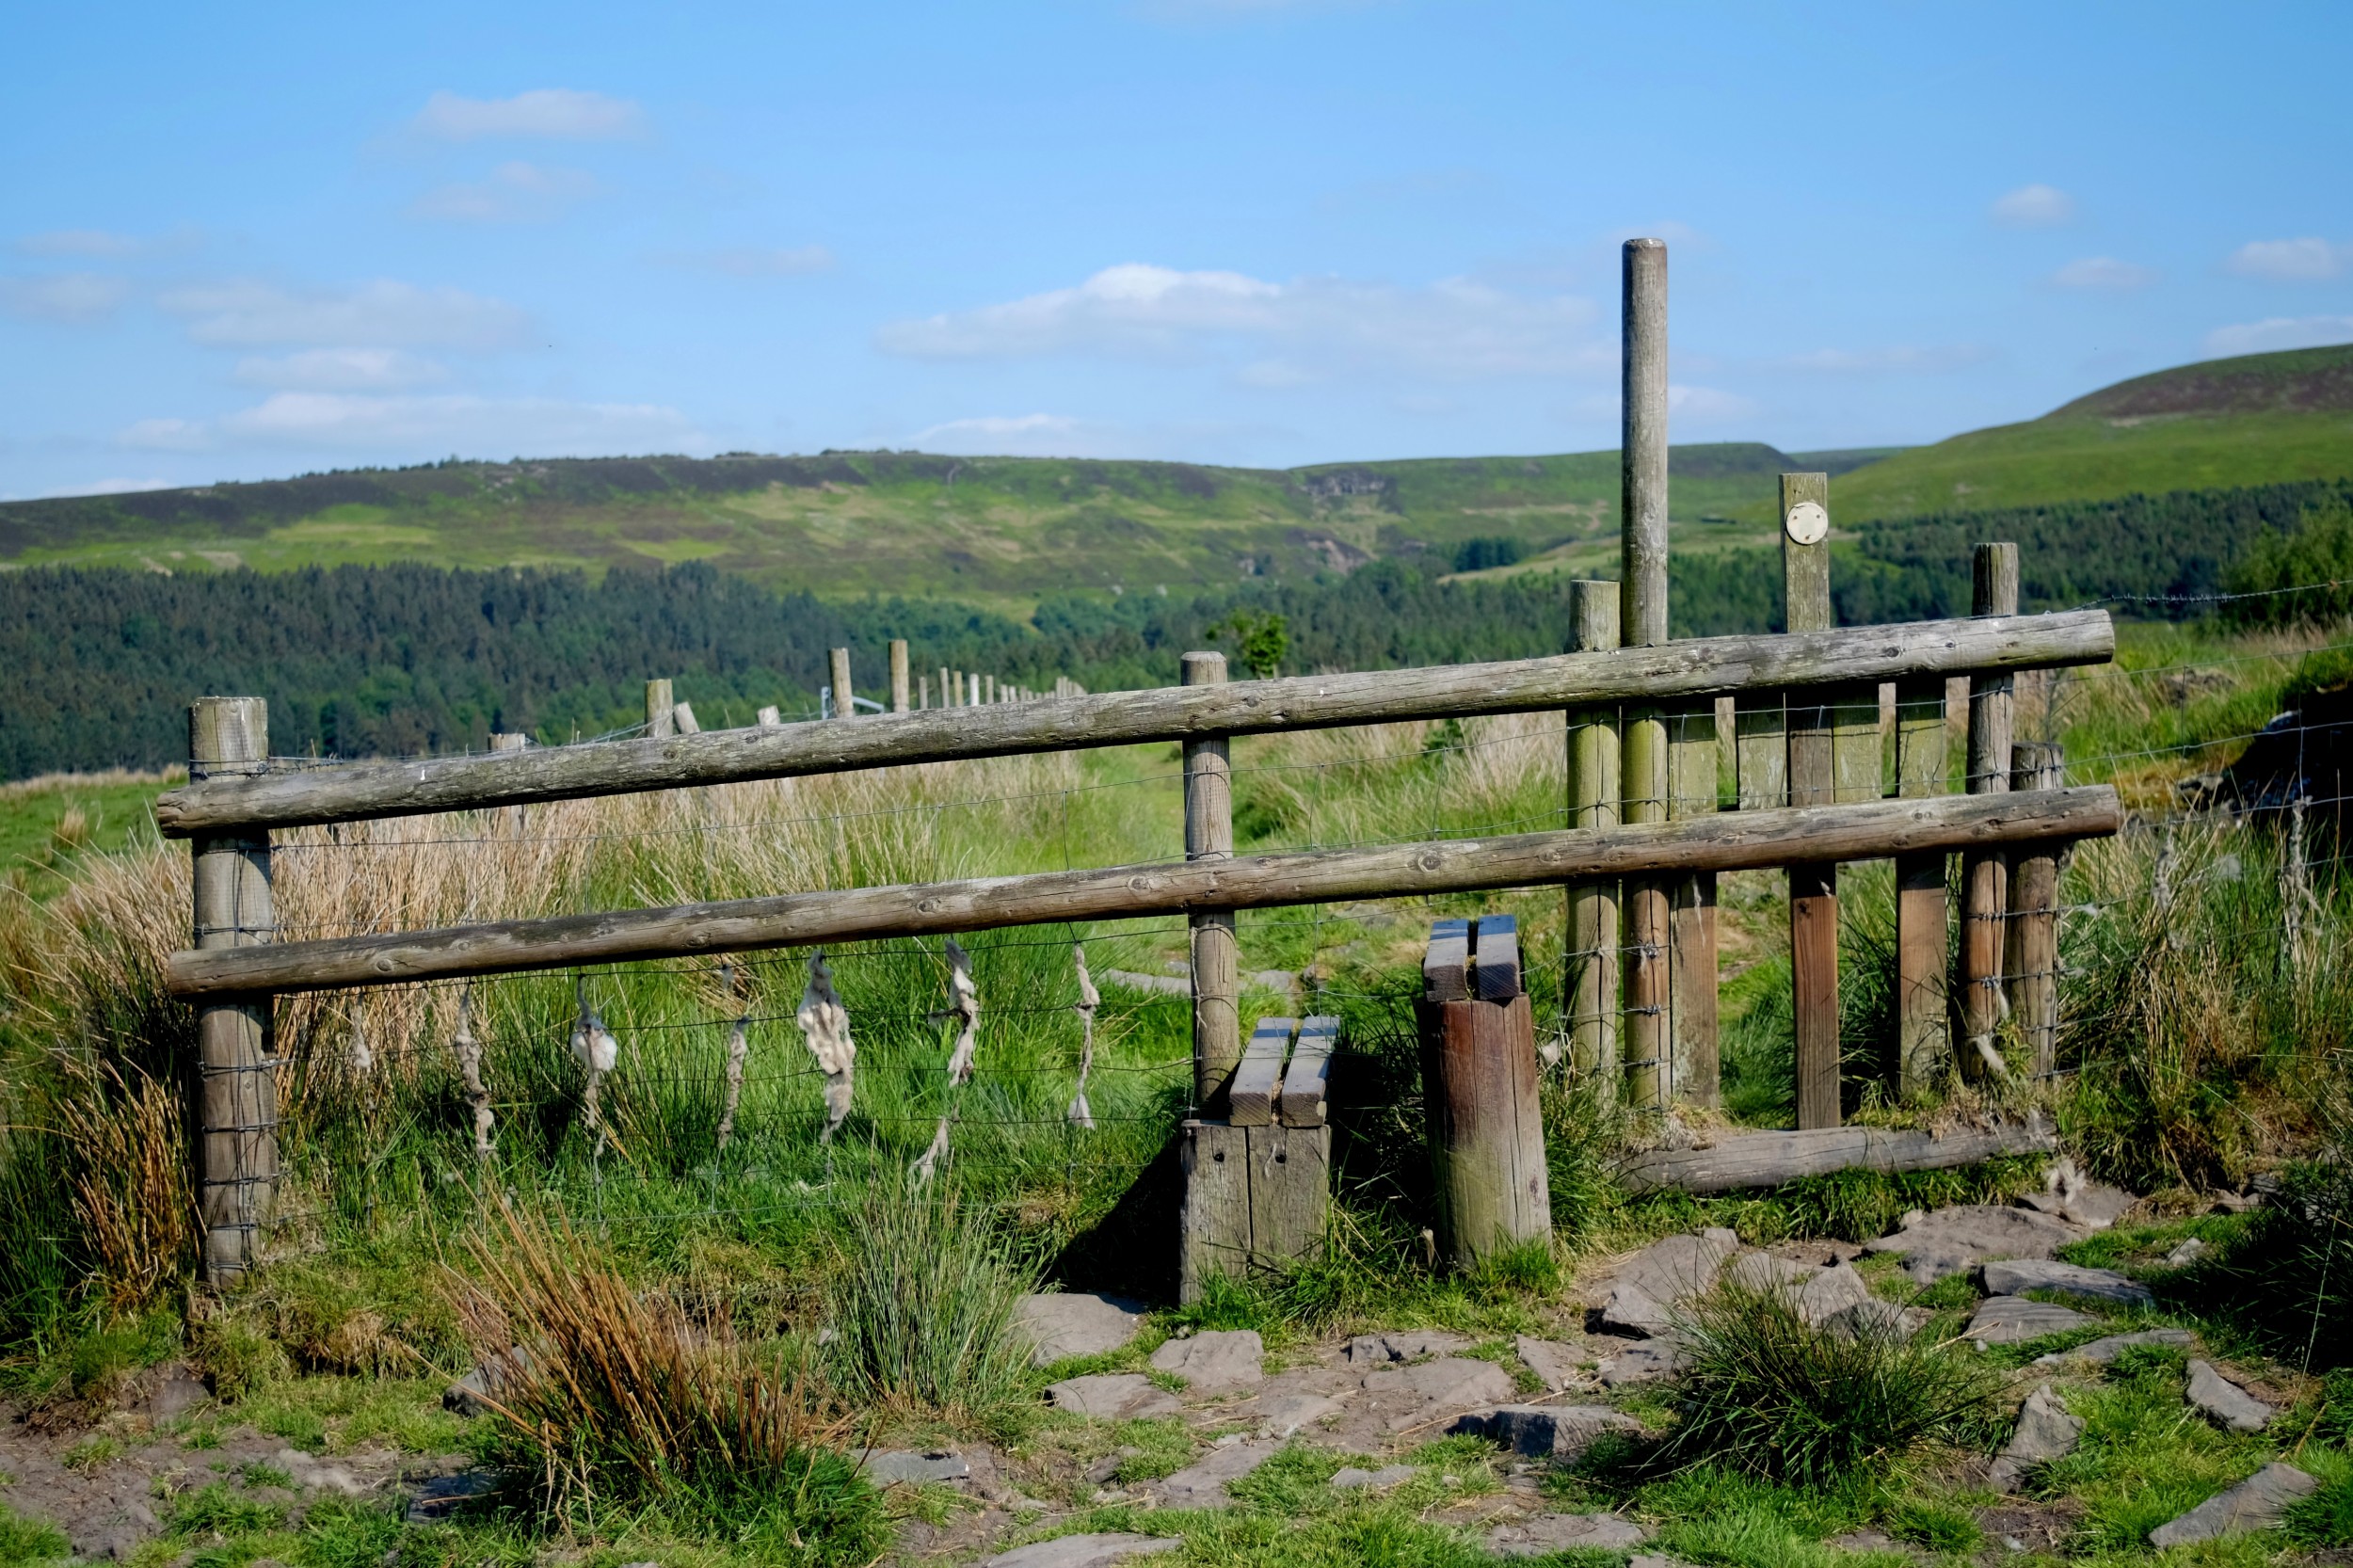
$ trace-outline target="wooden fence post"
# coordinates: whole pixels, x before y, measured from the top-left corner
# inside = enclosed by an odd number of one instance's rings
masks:
[[[1529,999],[1522,988],[1515,920],[1507,915],[1435,921],[1425,956],[1423,996],[1416,1006],[1441,1253],[1451,1265],[1466,1269],[1499,1249],[1550,1236],[1549,1192]]]
[[[2028,1048],[2034,1075],[2041,1081],[2055,1071],[2057,1025],[2057,936],[2059,845],[2025,847],[2012,852],[2004,964],[2009,1008]],[[2048,791],[2064,788],[2063,750],[2057,743],[2015,743],[2010,778],[2012,792]]]
[[[855,695],[853,691],[849,648],[837,647],[829,651],[832,717],[848,718],[856,716]]]
[[[1896,863],[1897,892],[1897,1084],[1906,1099],[1929,1092],[1948,1067],[1951,1053],[1948,935],[1949,930],[1948,856],[1940,852],[1897,856]],[[1944,680],[1929,678],[1897,683],[1897,761],[1898,795],[1921,799],[1947,792],[1949,736]]]
[[[1715,872],[1694,871],[1675,877],[1671,888],[1670,993],[1670,1077],[1677,1098],[1710,1109],[1720,1104],[1718,891]],[[1670,711],[1668,818],[1673,820],[1713,815],[1718,809],[1718,741],[1715,701],[1705,699]]]
[[[1835,863],[1791,865],[1789,883],[1797,1124],[1801,1129],[1838,1127],[1840,1120],[1837,877]],[[1820,473],[1784,473],[1780,482],[1786,631],[1828,631],[1833,622],[1829,579],[1828,476]],[[1827,806],[1835,799],[1834,711],[1829,687],[1788,693],[1785,708],[1788,804],[1794,808]]]
[[[1668,505],[1667,254],[1663,241],[1634,238],[1622,248],[1622,638],[1626,647],[1651,646],[1668,640]],[[1664,1109],[1673,1096],[1670,1016],[1671,879],[1648,877],[1628,880],[1624,898],[1625,1064],[1634,1104]],[[1669,738],[1662,710],[1653,703],[1625,707],[1622,769],[1624,823],[1641,824],[1666,820],[1669,787]]]
[[[1971,1074],[2004,1071],[1994,1036],[2005,1007],[2001,985],[2008,855],[2000,851],[1977,851],[1963,856],[1961,1028],[1965,1043],[1964,1066]],[[1971,677],[1966,789],[1972,794],[2008,792],[2012,766],[2012,677],[2003,673]],[[1980,543],[1973,553],[1973,616],[2016,616],[2019,599],[2019,554],[2015,543]]]
[[[645,690],[645,726],[648,736],[653,738],[667,738],[674,733],[674,703],[671,680],[654,679],[647,680]]]
[[[205,1279],[217,1285],[236,1279],[259,1259],[279,1176],[278,1111],[272,996],[264,993],[205,1002],[197,1011],[197,1055],[193,1084],[192,1188],[203,1230],[201,1265]],[[264,944],[275,937],[269,833],[262,830],[199,835],[192,839],[193,946],[200,951]],[[189,716],[190,780],[265,772],[268,754],[266,703],[259,697],[206,697],[192,704]]]
[[[909,653],[907,643],[902,639],[892,639],[888,645],[888,660],[891,712],[904,712],[911,711]]]
[[[520,751],[527,748],[530,743],[530,735],[520,732],[494,732],[489,737],[489,750],[494,753]],[[510,832],[520,838],[525,829],[527,807],[517,805],[505,808],[505,820]]]
[[[1227,1080],[1241,1056],[1239,1031],[1239,960],[1235,913],[1230,910],[1203,910],[1189,916],[1196,1103],[1204,1113],[1220,1112]],[[1218,734],[1186,741],[1183,744],[1185,855],[1188,861],[1231,859],[1234,848],[1228,738]],[[1183,686],[1223,684],[1228,678],[1224,653],[1196,651],[1181,656]]]
[[[1567,886],[1567,970],[1565,986],[1572,1066],[1578,1075],[1593,1075],[1613,1099],[1619,1090],[1619,888],[1613,881],[1575,883]],[[1575,711],[1567,718],[1568,826],[1573,829],[1595,829],[1618,826],[1621,791],[1618,711],[1612,708]],[[1575,651],[1605,651],[1619,647],[1619,585],[1613,582],[1581,581],[1571,584],[1571,648]]]

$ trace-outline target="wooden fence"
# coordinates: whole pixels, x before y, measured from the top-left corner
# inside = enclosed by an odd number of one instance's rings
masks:
[[[208,1275],[232,1277],[254,1258],[277,1175],[272,998],[282,993],[1029,924],[1184,914],[1191,929],[1196,1107],[1216,1114],[1242,1055],[1236,909],[1555,884],[1568,888],[1567,1028],[1576,1068],[1621,1081],[1641,1105],[1717,1101],[1716,876],[1730,870],[1789,868],[1800,1128],[1838,1124],[1837,863],[1892,857],[1898,872],[1902,1087],[1923,1086],[1945,1070],[1957,1016],[1962,1058],[1998,1064],[1994,1022],[2009,1011],[2043,1062],[2057,1027],[2049,877],[2056,845],[2119,828],[2113,790],[2063,787],[2043,757],[2013,787],[2009,705],[2016,673],[2108,661],[2114,633],[2105,612],[2018,616],[2015,547],[1980,546],[1974,617],[1841,630],[1831,627],[1826,478],[1785,474],[1781,492],[1789,630],[1776,634],[1669,641],[1666,614],[1665,248],[1653,240],[1626,246],[1624,572],[1618,584],[1577,584],[1563,655],[1481,664],[1228,681],[1222,654],[1186,654],[1179,687],[1094,695],[1063,681],[1050,699],[924,707],[910,700],[904,645],[892,647],[890,712],[856,713],[846,653],[833,661],[831,720],[704,732],[664,682],[649,683],[644,738],[426,760],[273,769],[259,698],[206,697],[192,708],[190,782],[158,801],[161,828],[192,840],[196,939],[168,962],[168,987],[199,1008],[200,1136],[196,1149]],[[286,827],[1145,742],[1182,744],[1186,861],[845,890],[282,943],[272,941],[270,832]],[[1568,714],[1568,827],[1505,837],[1246,856],[1235,855],[1228,741],[1238,735],[1546,710]],[[1963,856],[1961,998],[1947,1001],[1945,867]],[[1963,791],[1948,793],[1946,681],[1969,682]],[[973,696],[965,673],[942,670],[940,691]]]

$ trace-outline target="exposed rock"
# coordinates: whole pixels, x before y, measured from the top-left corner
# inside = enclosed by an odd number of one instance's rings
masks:
[[[1964,1333],[1964,1337],[1981,1344],[2004,1344],[2018,1343],[2090,1325],[2095,1320],[2066,1307],[2014,1296],[1993,1296],[1980,1304]]]
[[[1450,1357],[1424,1363],[1367,1372],[1361,1385],[1390,1431],[1397,1432],[1469,1409],[1511,1402],[1516,1391],[1512,1379],[1501,1368],[1486,1361]]]
[[[2011,1437],[1991,1467],[1988,1481],[1994,1491],[2011,1492],[2030,1467],[2065,1456],[2073,1450],[2085,1428],[2085,1421],[2067,1413],[2049,1384],[2039,1386],[2025,1400]]]
[[[1434,1330],[1410,1330],[1355,1336],[1350,1342],[1347,1354],[1352,1365],[1369,1367],[1419,1360],[1425,1357],[1448,1354],[1470,1343],[1464,1336]]]
[[[495,1475],[485,1471],[467,1471],[456,1474],[432,1478],[423,1482],[408,1506],[405,1516],[406,1522],[411,1525],[438,1523],[449,1519],[470,1499],[486,1496],[497,1490],[498,1480]]]
[[[145,1413],[153,1419],[168,1419],[210,1400],[212,1391],[184,1364],[175,1362],[159,1368],[153,1386],[145,1402]]]
[[[2047,1171],[2045,1192],[2023,1195],[2019,1204],[2043,1213],[2057,1216],[2089,1231],[2106,1230],[2139,1200],[2136,1195],[2083,1176],[2070,1159],[2060,1159]]]
[[[372,1489],[372,1483],[359,1480],[347,1466],[325,1462],[311,1454],[289,1448],[279,1449],[272,1457],[271,1463],[290,1475],[297,1488],[306,1492],[332,1491],[347,1496],[360,1496]]]
[[[1961,1206],[1906,1218],[1897,1233],[1867,1242],[1868,1252],[1902,1254],[1906,1272],[1917,1285],[1926,1286],[1986,1258],[2048,1258],[2063,1244],[2081,1239],[2083,1232],[2066,1221],[2025,1208],[1979,1205]]]
[[[2097,1365],[2110,1364],[2125,1350],[2140,1346],[2163,1346],[2185,1348],[2194,1343],[2194,1336],[2189,1331],[2169,1328],[2144,1331],[2105,1336],[2064,1352],[2052,1352],[2037,1358],[2035,1365],[2048,1365],[2070,1359],[2080,1359]]]
[[[1671,1310],[1636,1284],[1623,1283],[1612,1288],[1600,1309],[1599,1320],[1602,1327],[1609,1331],[1656,1336],[1669,1334],[1674,1326]]]
[[[2202,1239],[2192,1237],[2184,1240],[2166,1255],[2164,1261],[2169,1267],[2184,1267],[2201,1257],[2208,1250],[2207,1244]]]
[[[1770,1253],[1753,1251],[1741,1254],[1732,1259],[1723,1272],[1723,1277],[1731,1284],[1747,1291],[1762,1293],[1796,1287],[1813,1271],[1801,1264]]]
[[[2207,1361],[2193,1359],[2188,1364],[2187,1398],[2193,1406],[2233,1432],[2250,1432],[2262,1430],[2276,1413],[2273,1407],[2252,1396],[2222,1375]]]
[[[1697,1233],[1704,1239],[1715,1242],[1725,1250],[1728,1256],[1739,1248],[1739,1239],[1737,1231],[1729,1227],[1705,1227]]]
[[[1299,1392],[1261,1399],[1258,1409],[1261,1434],[1273,1438],[1285,1438],[1337,1412],[1342,1407],[1337,1399],[1311,1393]]]
[[[1614,1283],[1620,1291],[1631,1287],[1661,1308],[1669,1308],[1710,1288],[1737,1245],[1722,1239],[1728,1232],[1717,1232],[1668,1237],[1633,1255],[1618,1271]]]
[[[1251,1474],[1280,1449],[1281,1444],[1271,1441],[1242,1441],[1213,1448],[1203,1459],[1157,1483],[1155,1491],[1162,1506],[1181,1508],[1222,1508],[1231,1505],[1225,1483]]]
[[[945,1450],[912,1451],[906,1450],[867,1450],[856,1456],[866,1479],[876,1487],[968,1480],[972,1472],[969,1463],[960,1454]]]
[[[1605,1386],[1611,1387],[1652,1381],[1673,1375],[1679,1366],[1682,1355],[1681,1348],[1673,1338],[1658,1338],[1633,1345],[1600,1363],[1596,1372]]]
[[[1152,1537],[1124,1532],[1100,1532],[1060,1537],[1020,1547],[987,1559],[983,1568],[1101,1568],[1131,1557],[1161,1553],[1182,1548],[1182,1537]]]
[[[1990,1295],[2015,1295],[2036,1290],[2056,1291],[2128,1305],[2153,1305],[2153,1297],[2147,1288],[2115,1271],[2083,1267],[2051,1259],[2016,1259],[1987,1262],[1981,1270],[1983,1287]]]
[[[1578,1514],[1548,1513],[1535,1515],[1517,1523],[1498,1526],[1489,1531],[1486,1542],[1488,1550],[1506,1557],[1535,1557],[1577,1548],[1620,1550],[1641,1544],[1647,1534],[1639,1525],[1609,1512]]]
[[[1609,1406],[1550,1406],[1510,1404],[1463,1416],[1449,1429],[1449,1434],[1479,1436],[1503,1446],[1523,1456],[1573,1459],[1583,1454],[1602,1433],[1611,1431],[1641,1432],[1640,1422]]]
[[[2318,1488],[2317,1479],[2286,1464],[2270,1463],[2244,1482],[2211,1498],[2151,1532],[2150,1543],[2158,1549],[2274,1527],[2281,1522],[2292,1504]]]
[[[1185,1339],[1171,1339],[1153,1353],[1150,1364],[1157,1369],[1176,1374],[1196,1394],[1215,1394],[1251,1385],[1263,1381],[1261,1336],[1254,1330],[1209,1331]]]
[[[1066,1380],[1048,1386],[1047,1393],[1054,1406],[1092,1419],[1133,1419],[1176,1414],[1181,1409],[1176,1398],[1142,1374],[1095,1374]]]
[[[1547,1389],[1557,1391],[1572,1386],[1582,1379],[1581,1362],[1584,1358],[1579,1348],[1561,1342],[1542,1339],[1524,1335],[1517,1337],[1514,1347],[1521,1360]]]
[[[1074,1292],[1050,1292],[1027,1295],[1017,1307],[1016,1327],[1032,1344],[1034,1364],[1042,1367],[1071,1357],[1104,1353],[1127,1345],[1142,1326],[1144,1312],[1141,1304],[1099,1294]]]
[[[1899,1307],[1897,1304],[1874,1297],[1860,1301],[1829,1316],[1819,1325],[1828,1332],[1847,1339],[1908,1339],[1926,1321],[1926,1315]]]
[[[469,1419],[488,1412],[485,1397],[503,1399],[503,1391],[528,1373],[533,1362],[529,1350],[517,1345],[501,1353],[487,1358],[446,1388],[442,1397],[442,1407]]]
[[[1798,1289],[1796,1305],[1801,1319],[1817,1327],[1824,1326],[1843,1313],[1874,1301],[1868,1286],[1851,1265],[1842,1259],[1826,1268],[1809,1271]]]
[[[1344,1467],[1334,1474],[1329,1483],[1333,1488],[1344,1490],[1362,1488],[1384,1491],[1412,1479],[1417,1473],[1414,1465],[1399,1464],[1387,1465],[1374,1471],[1353,1466]]]

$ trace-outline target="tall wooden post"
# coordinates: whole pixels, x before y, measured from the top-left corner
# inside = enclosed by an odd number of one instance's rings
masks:
[[[1235,914],[1230,910],[1203,910],[1189,915],[1196,1102],[1204,1114],[1219,1114],[1227,1081],[1241,1055],[1239,1030],[1239,958]],[[1185,851],[1187,861],[1231,859],[1234,848],[1228,738],[1221,735],[1191,739],[1183,744]],[[1193,686],[1225,683],[1228,676],[1224,653],[1195,651],[1181,656],[1182,685]]]
[[[674,703],[671,680],[665,678],[648,680],[645,686],[645,726],[648,736],[654,738],[667,738],[674,733]]]
[[[830,650],[830,677],[832,717],[847,718],[856,716],[855,697],[852,682],[849,649],[845,648],[837,648]]]
[[[1550,1236],[1548,1180],[1529,1000],[1522,988],[1515,920],[1508,915],[1435,921],[1424,961],[1425,992],[1416,1007],[1441,1249],[1449,1263],[1468,1268],[1501,1248]]]
[[[1667,256],[1664,243],[1654,238],[1626,241],[1622,251],[1622,520],[1621,633],[1625,647],[1652,646],[1668,638]],[[1646,877],[1627,880],[1623,911],[1625,989],[1624,1044],[1629,1093],[1637,1105],[1664,1108],[1674,1096],[1670,1024],[1671,993],[1672,884],[1668,879]],[[1622,753],[1623,820],[1631,824],[1666,820],[1669,791],[1669,735],[1664,714],[1658,706],[1628,704],[1625,709]]]
[[[960,694],[953,688],[961,682],[952,682],[952,671],[946,666],[940,666],[937,671],[938,680],[937,690],[939,696],[939,706],[946,708],[960,706],[958,699]]]
[[[201,1267],[206,1280],[217,1284],[234,1280],[259,1259],[279,1176],[278,1100],[273,1046],[273,998],[263,994],[205,1002],[197,1012],[197,1054],[193,1085],[192,1182],[203,1232]],[[275,936],[269,834],[264,830],[193,837],[193,946],[200,951],[266,943]],[[206,697],[192,704],[189,716],[189,780],[264,774],[268,754],[266,703],[259,697]]]
[[[2029,1051],[2033,1073],[2040,1081],[2055,1070],[2057,1026],[2057,933],[2059,845],[2024,846],[2011,854],[2004,964],[2009,1008]],[[2012,792],[2057,790],[2064,786],[2063,752],[2058,743],[2015,743],[2010,778]]]
[[[1929,1093],[1948,1067],[1951,1052],[1948,939],[1947,855],[1940,852],[1897,856],[1897,1075],[1900,1094],[1907,1098]],[[1944,680],[1922,677],[1898,685],[1896,726],[1898,794],[1911,799],[1947,792],[1948,729]]]
[[[528,734],[520,732],[496,732],[489,735],[489,750],[494,753],[516,752],[526,749],[531,742]],[[527,807],[517,805],[505,808],[504,818],[509,831],[520,838],[525,829]]]
[[[905,712],[911,711],[910,674],[908,645],[904,639],[892,639],[888,645],[891,712]]]
[[[2007,856],[2001,851],[1977,851],[1963,856],[1961,1028],[1965,1044],[1963,1062],[1970,1073],[2004,1071],[1994,1036],[2006,1005],[2000,984],[2003,956]],[[1969,794],[2008,792],[2012,767],[2012,678],[2007,672],[1971,677],[1966,788]],[[2015,543],[1977,544],[1973,556],[1973,616],[2016,616],[2018,612],[2019,559]]]
[[[1837,873],[1834,862],[1789,867],[1797,1122],[1801,1129],[1833,1128],[1840,1124]],[[1786,629],[1792,632],[1829,630],[1833,622],[1829,576],[1828,476],[1820,473],[1784,473],[1780,483]],[[1827,806],[1835,800],[1834,711],[1829,688],[1791,691],[1786,697],[1788,805],[1792,807]]]
[[[1578,1075],[1593,1075],[1614,1098],[1619,1069],[1620,897],[1615,880],[1570,884],[1567,888],[1567,971],[1564,984],[1572,1065]],[[1573,829],[1600,829],[1619,825],[1621,784],[1619,716],[1615,708],[1574,712],[1567,716],[1568,826]],[[1620,646],[1619,584],[1610,582],[1580,581],[1571,584],[1571,650],[1608,651]]]

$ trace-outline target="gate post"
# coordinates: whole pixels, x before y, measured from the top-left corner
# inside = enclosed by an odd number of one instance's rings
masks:
[[[204,1003],[197,1011],[191,1183],[202,1226],[202,1276],[216,1286],[234,1281],[258,1260],[279,1175],[272,996],[265,993]],[[192,839],[193,946],[200,951],[266,943],[274,936],[269,833],[265,830],[197,835]],[[252,697],[206,697],[189,710],[189,780],[263,774],[268,757],[266,701]]]
[[[1837,869],[1834,863],[1795,864],[1788,867],[1797,1119],[1799,1129],[1835,1128],[1841,1121],[1839,1014]],[[1830,591],[1826,474],[1792,472],[1781,475],[1785,628],[1791,632],[1830,630],[1834,618]],[[1829,688],[1789,694],[1786,712],[1788,804],[1794,808],[1828,806],[1835,799],[1834,712]]]
[[[2004,1071],[1994,1035],[2006,1007],[2001,989],[2008,856],[2002,851],[1971,851],[1963,856],[1963,895],[1961,1029],[1967,1046],[1963,1064],[1973,1073]],[[2001,673],[1971,677],[1967,761],[1967,793],[2008,792],[2012,766],[2012,676]],[[1976,547],[1973,559],[1973,616],[2016,616],[2019,602],[2019,553],[2015,543],[1982,543]]]
[[[1627,647],[1654,646],[1668,640],[1668,463],[1667,251],[1657,239],[1626,240],[1622,249],[1622,638]],[[1666,878],[1628,878],[1624,900],[1625,999],[1623,1047],[1633,1104],[1664,1109],[1673,1098],[1670,1018],[1671,884]],[[1669,790],[1669,741],[1664,714],[1658,705],[1626,706],[1622,754],[1625,823],[1664,822]]]
[[[1566,889],[1567,967],[1563,995],[1573,1071],[1593,1075],[1612,1101],[1618,1096],[1620,889],[1615,879],[1571,883]],[[1571,712],[1567,720],[1568,827],[1585,831],[1618,826],[1621,796],[1619,715],[1615,708]],[[1577,651],[1613,651],[1620,644],[1618,584],[1580,580],[1572,584],[1571,648]]]
[[[2012,858],[2009,893],[2005,968],[2009,1007],[2031,1054],[2031,1071],[2039,1080],[2048,1078],[2056,1068],[2056,1041],[2058,1020],[2057,918],[2059,845],[2021,846]],[[2063,751],[2057,743],[2015,743],[2010,781],[2012,792],[2057,790],[2064,786]]]
[[[1225,1088],[1241,1055],[1239,1029],[1239,965],[1235,913],[1230,910],[1200,910],[1189,915],[1196,1105],[1203,1115],[1222,1114]],[[1185,854],[1188,861],[1231,859],[1233,851],[1229,741],[1225,735],[1190,739],[1183,744]],[[1182,685],[1225,684],[1228,673],[1224,653],[1194,651],[1181,656]]]
[[[1449,1264],[1467,1269],[1499,1248],[1548,1237],[1550,1230],[1548,1178],[1530,1003],[1522,985],[1515,920],[1508,915],[1435,921],[1424,963],[1425,991],[1416,1007],[1440,1247]]]

